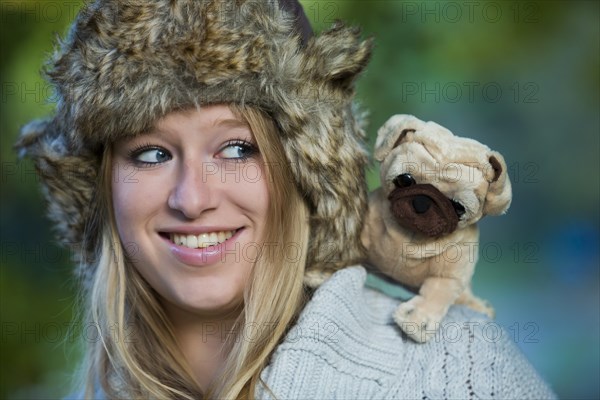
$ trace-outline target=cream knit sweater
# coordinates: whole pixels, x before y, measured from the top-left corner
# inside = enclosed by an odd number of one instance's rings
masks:
[[[272,356],[271,362],[262,373],[262,378],[278,399],[535,399],[556,398],[555,394],[536,372],[511,340],[510,336],[495,323],[480,314],[460,306],[452,306],[435,337],[425,344],[418,344],[404,336],[391,318],[398,301],[365,286],[366,271],[361,265],[340,270],[318,289],[303,311],[298,322]],[[258,389],[257,398],[271,398],[267,391]]]

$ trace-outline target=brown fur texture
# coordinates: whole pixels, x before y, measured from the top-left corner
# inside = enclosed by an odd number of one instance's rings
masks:
[[[284,11],[275,0],[183,0],[129,1],[99,0],[84,7],[48,65],[47,76],[57,91],[58,99],[54,116],[44,121],[34,121],[24,127],[17,146],[21,154],[32,158],[42,177],[51,217],[57,224],[57,231],[61,242],[76,246],[78,257],[91,255],[81,251],[81,243],[89,243],[88,252],[95,247],[94,229],[90,229],[89,213],[95,197],[100,156],[103,148],[118,138],[143,134],[159,119],[171,111],[214,103],[233,103],[251,105],[265,111],[276,121],[297,185],[311,212],[311,239],[309,244],[308,271],[334,271],[364,258],[360,237],[366,205],[366,186],[364,170],[367,159],[363,144],[364,134],[351,108],[355,79],[365,68],[371,54],[371,42],[360,40],[359,31],[339,24],[304,43],[295,26],[295,16]],[[89,273],[89,265],[84,264],[80,272]]]
[[[397,308],[393,318],[407,335],[419,342],[426,342],[438,328],[449,307],[456,302],[464,304],[480,312],[493,316],[493,309],[485,302],[472,294],[470,284],[478,256],[479,231],[476,224],[485,214],[496,215],[506,212],[512,199],[511,186],[503,156],[475,140],[454,136],[450,131],[432,122],[424,122],[410,115],[395,115],[379,130],[375,151],[376,159],[381,162],[381,186],[369,196],[369,212],[362,235],[363,243],[368,250],[369,263],[388,276],[413,288],[419,288],[419,294]],[[428,235],[398,222],[389,195],[399,188],[397,177],[409,173],[415,181],[405,189],[425,184],[436,189],[418,193],[432,195],[438,202],[438,193],[463,206],[454,229],[442,235]]]

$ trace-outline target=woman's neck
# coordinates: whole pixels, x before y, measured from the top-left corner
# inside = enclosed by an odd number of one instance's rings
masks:
[[[195,379],[204,391],[209,386],[218,371],[223,365],[228,350],[226,346],[228,341],[234,338],[234,327],[239,311],[221,315],[201,316],[170,305],[165,305],[165,310],[172,324],[175,336],[183,354],[190,367]]]

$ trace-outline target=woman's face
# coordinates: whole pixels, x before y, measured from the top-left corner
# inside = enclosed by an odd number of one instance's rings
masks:
[[[151,132],[135,138],[120,141],[114,144],[112,194],[117,228],[128,257],[138,271],[166,302],[167,310],[173,307],[200,315],[217,316],[228,312],[240,303],[244,288],[257,255],[263,249],[262,240],[268,204],[267,186],[260,155],[250,128],[224,105],[214,105],[183,112],[173,112],[159,121]]]

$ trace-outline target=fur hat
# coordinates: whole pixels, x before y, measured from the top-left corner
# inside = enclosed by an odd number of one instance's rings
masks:
[[[98,233],[90,224],[90,211],[97,195],[97,179],[103,147],[118,138],[136,135],[148,130],[159,118],[174,110],[206,104],[231,103],[252,105],[268,113],[276,123],[298,188],[310,210],[311,231],[307,271],[335,270],[360,260],[364,254],[360,236],[367,205],[364,169],[367,159],[362,143],[364,134],[351,108],[355,78],[365,67],[371,54],[371,43],[360,39],[358,30],[337,24],[317,37],[302,41],[294,16],[280,6],[276,0],[154,0],[99,0],[83,7],[68,34],[49,63],[45,74],[55,87],[58,101],[53,117],[27,123],[16,146],[20,153],[32,158],[41,177],[43,189],[60,242],[74,247],[83,275],[91,276],[91,262],[86,261],[95,247]],[[80,243],[90,244],[84,250]]]

